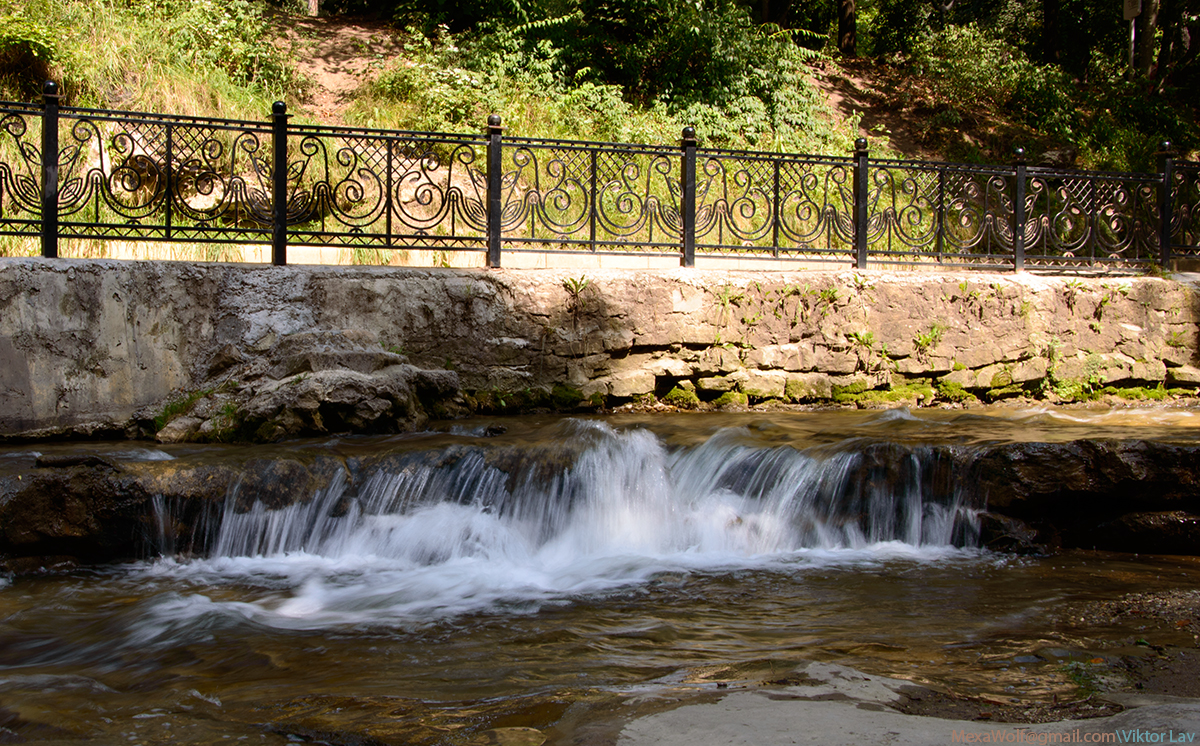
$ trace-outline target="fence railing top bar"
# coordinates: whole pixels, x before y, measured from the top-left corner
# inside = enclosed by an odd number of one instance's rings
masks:
[[[956,162],[929,161],[910,159],[870,158],[871,167],[884,168],[902,168],[931,171],[949,171],[957,173],[975,173],[993,175],[1013,174],[1014,166],[1010,164],[972,164]]]
[[[812,163],[828,165],[853,165],[853,158],[847,157],[801,154],[781,152],[771,152],[709,148],[697,148],[697,157],[701,157],[721,159],[734,159],[764,161],[782,161]]]
[[[651,154],[677,154],[680,150],[678,146],[602,142],[598,141],[568,140],[541,138],[511,137],[504,137],[504,145],[515,146],[522,146],[538,148],[551,148],[585,150],[597,150],[631,152]]]
[[[475,134],[432,132],[425,132],[328,125],[296,124],[289,124],[288,131],[299,136],[307,135],[375,138],[393,140],[415,140],[487,143],[487,135]]]
[[[83,108],[79,107],[64,107],[59,110],[59,115],[63,118],[88,119],[99,119],[116,121],[215,127],[215,128],[266,131],[270,131],[271,123],[266,120],[235,120],[207,117],[197,117],[181,115],[166,115],[144,112]]]
[[[1096,179],[1108,181],[1130,181],[1134,182],[1155,181],[1161,181],[1161,174],[1150,172],[1124,172],[1091,170],[1031,165],[1027,167],[1027,174],[1032,177],[1072,178],[1083,179]]]
[[[43,109],[40,105],[28,103],[10,102],[6,102],[0,101],[0,113],[38,113]]]

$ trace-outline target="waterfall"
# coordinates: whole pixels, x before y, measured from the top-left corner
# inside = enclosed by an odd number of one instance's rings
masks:
[[[572,554],[714,552],[760,555],[814,548],[858,548],[890,540],[915,546],[971,544],[974,506],[954,480],[941,473],[951,470],[943,449],[902,446],[856,439],[802,451],[785,445],[765,448],[748,443],[739,427],[719,431],[698,447],[671,450],[647,430],[618,431],[595,421],[569,421],[563,438],[574,449],[568,464],[547,464],[535,453],[516,463],[499,463],[483,448],[455,448],[433,454],[418,452],[391,459],[359,475],[356,487],[344,471],[309,498],[275,510],[254,499],[249,510],[238,511],[235,506],[248,502],[239,481],[230,490],[210,552],[211,557],[268,556],[299,552],[325,557],[374,556],[434,565],[458,557],[511,552]],[[168,506],[155,502],[156,526],[169,525]],[[170,537],[162,537],[161,552],[171,553]]]
[[[900,551],[909,555],[973,544],[976,507],[965,493],[945,447],[903,446],[863,438],[801,450],[787,444],[765,447],[742,428],[723,428],[696,447],[670,447],[647,429],[618,430],[595,420],[566,421],[555,444],[538,449],[491,448],[477,441],[432,451],[407,451],[370,463],[351,463],[307,499],[273,509],[234,484],[214,528],[207,559],[161,565],[158,571],[277,580],[297,592],[288,600],[267,602],[273,620],[335,616],[342,621],[462,612],[492,605],[589,593],[641,583],[663,572],[704,571],[787,562],[817,553]]]

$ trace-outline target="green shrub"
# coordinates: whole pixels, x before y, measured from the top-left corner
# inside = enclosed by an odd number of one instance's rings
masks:
[[[625,142],[676,143],[684,126],[695,126],[704,145],[749,147],[808,152],[849,152],[858,122],[834,124],[823,101],[808,81],[804,58],[812,54],[795,45],[788,36],[749,23],[738,6],[724,7],[725,27],[706,19],[693,29],[680,20],[688,15],[676,6],[655,2],[649,3],[671,18],[667,28],[625,29],[647,43],[608,53],[594,32],[613,38],[621,28],[585,13],[566,16],[544,25],[488,26],[457,35],[444,25],[427,32],[410,26],[403,59],[387,69],[358,95],[350,115],[355,124],[435,131],[479,131],[489,113],[501,114],[508,135]]]
[[[982,100],[1045,132],[1068,136],[1074,131],[1076,114],[1070,78],[1059,68],[1052,65],[1035,65],[1020,49],[972,24],[960,26],[950,26],[919,41],[915,44],[913,61],[918,71],[928,79],[940,95],[954,106]]]

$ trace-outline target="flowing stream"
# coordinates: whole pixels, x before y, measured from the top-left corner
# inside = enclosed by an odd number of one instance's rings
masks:
[[[42,577],[0,578],[0,743],[296,743],[486,743],[494,728],[537,728],[553,743],[609,743],[629,717],[679,699],[780,678],[799,661],[830,660],[959,692],[1029,700],[1068,696],[1073,687],[1062,664],[1118,649],[1135,630],[1083,628],[1069,620],[1072,604],[1138,591],[1198,586],[1200,566],[1194,559],[1075,552],[1042,559],[998,555],[977,548],[976,512],[987,506],[962,466],[981,445],[1023,440],[1060,441],[1091,437],[1200,441],[1200,413],[1194,410],[789,413],[585,419],[519,418],[495,435],[494,422],[449,423],[440,431],[387,438],[345,438],[256,448],[58,444],[6,450],[0,464],[19,469],[38,452],[93,452],[124,460],[237,461],[250,471],[283,459],[337,463],[324,484],[283,501],[238,482],[181,536],[172,500],[154,501],[145,561]]]

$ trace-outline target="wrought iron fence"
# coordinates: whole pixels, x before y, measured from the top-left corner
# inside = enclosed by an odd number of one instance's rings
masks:
[[[845,158],[700,148],[692,128],[686,128],[678,147],[504,137],[499,117],[490,117],[485,135],[425,133],[290,124],[285,105],[277,102],[269,121],[251,122],[60,107],[56,86],[48,82],[42,104],[0,103],[0,234],[40,237],[43,256],[57,256],[59,238],[73,238],[271,245],[273,263],[286,264],[288,246],[339,246],[370,250],[419,248],[485,252],[488,266],[500,266],[504,252],[608,253],[677,256],[683,266],[693,266],[698,255],[870,264],[931,265],[951,267],[1134,267],[1200,255],[1200,164],[1177,160],[1164,143],[1158,173],[1116,173],[1056,169],[1027,165],[1019,150],[1012,164],[987,166],[870,158],[865,139]]]

